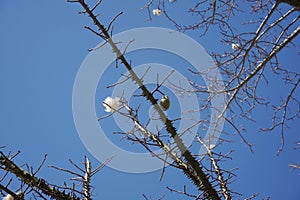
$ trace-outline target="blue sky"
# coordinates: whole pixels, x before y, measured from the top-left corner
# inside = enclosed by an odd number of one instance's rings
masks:
[[[87,49],[94,47],[101,42],[97,37],[83,28],[84,25],[91,25],[88,16],[78,15],[79,5],[68,3],[62,0],[16,1],[1,0],[0,5],[0,89],[1,93],[0,104],[0,131],[1,137],[0,146],[6,145],[6,151],[14,151],[21,150],[21,154],[17,159],[18,163],[27,162],[36,168],[44,154],[48,154],[47,164],[68,168],[73,167],[67,162],[70,157],[75,163],[82,163],[85,155],[90,158],[94,167],[100,164],[89,152],[82,143],[78,135],[74,124],[72,112],[72,96],[73,86],[78,69],[88,53]],[[256,193],[260,194],[260,199],[271,196],[271,199],[300,199],[300,182],[299,171],[291,171],[287,164],[299,163],[299,151],[293,149],[295,142],[299,140],[300,123],[295,121],[286,133],[286,147],[279,157],[274,156],[280,144],[280,136],[278,132],[265,133],[259,132],[257,128],[266,123],[266,115],[269,111],[263,108],[252,113],[258,123],[247,123],[243,124],[248,130],[246,136],[250,143],[254,143],[254,155],[249,151],[245,144],[241,142],[239,137],[232,137],[233,142],[223,147],[224,151],[234,149],[233,160],[223,164],[227,169],[240,168],[236,171],[237,179],[231,186],[236,192],[241,193],[246,197]],[[183,184],[187,184],[191,191],[196,191],[179,171],[168,168],[162,182],[159,181],[161,171],[157,171],[143,174],[133,174],[121,172],[107,167],[93,177],[95,199],[142,199],[142,193],[155,199],[165,195],[165,199],[179,199],[183,197],[171,193],[165,189],[167,185],[180,190]],[[116,22],[114,28],[115,33],[134,28],[152,26],[168,28],[174,28],[164,17],[153,17],[153,22],[146,21],[148,13],[139,10],[147,1],[130,1],[126,2],[112,1],[105,1],[101,7],[101,21],[106,23],[121,10],[125,12]],[[229,50],[230,46],[217,46],[218,42],[213,33],[209,33],[206,37],[200,38],[196,31],[186,33],[209,51],[215,51],[222,48]],[[38,175],[52,182],[62,185],[65,175],[52,169],[44,167]],[[276,80],[271,80],[269,85],[263,85],[261,92],[266,93],[271,99],[277,97],[285,90],[283,86],[279,86]],[[295,68],[299,61],[299,55],[294,53],[297,46],[280,55],[284,64]],[[180,19],[179,13],[190,3],[180,3],[169,12]],[[151,62],[163,62],[163,58],[158,58],[151,61],[151,56],[144,61]],[[99,99],[96,108],[101,109],[103,99]],[[110,91],[105,89],[100,96],[108,96]],[[135,63],[142,63],[143,58],[139,57]],[[190,17],[185,17],[182,21],[189,21]],[[103,110],[98,113],[105,114]]]

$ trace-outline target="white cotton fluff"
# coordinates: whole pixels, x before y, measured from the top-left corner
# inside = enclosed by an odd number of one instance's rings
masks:
[[[235,43],[234,43],[232,44],[231,45],[232,49],[235,50],[239,49],[239,44]]]
[[[12,195],[8,194],[6,196],[1,199],[4,200],[14,200],[14,197]]]
[[[155,15],[160,16],[162,12],[160,9],[153,9],[153,15]]]
[[[105,108],[105,112],[115,112],[117,109],[118,111],[120,99],[119,97],[111,98],[113,97],[108,97],[104,100],[103,105]]]

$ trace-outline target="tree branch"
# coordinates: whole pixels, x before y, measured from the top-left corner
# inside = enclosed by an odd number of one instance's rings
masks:
[[[14,163],[7,157],[6,157],[2,151],[0,151],[0,163],[3,167],[4,165],[4,170],[14,174],[19,178],[25,183],[31,186],[31,187],[41,191],[46,195],[56,199],[73,200],[80,200],[80,198],[71,196],[62,191],[59,190],[54,187],[51,187],[49,183],[48,183],[43,179],[37,177],[25,170],[21,168]]]
[[[93,13],[89,7],[84,0],[79,0],[79,2],[85,11],[90,17],[103,35],[106,42],[107,41],[112,48],[117,57],[123,64],[129,72],[132,78],[136,83],[142,91],[143,95],[152,105],[158,113],[162,121],[165,125],[167,131],[171,136],[174,140],[181,153],[191,168],[200,180],[200,182],[193,178],[195,174],[185,174],[191,178],[194,183],[198,188],[200,190],[204,191],[205,195],[209,198],[215,200],[219,200],[220,198],[217,193],[217,192],[209,181],[207,175],[203,172],[202,168],[183,143],[180,137],[178,137],[176,129],[173,125],[171,120],[169,120],[163,111],[157,103],[157,101],[152,94],[146,87],[143,83],[141,79],[136,75],[131,66],[124,56],[113,41],[108,32]]]

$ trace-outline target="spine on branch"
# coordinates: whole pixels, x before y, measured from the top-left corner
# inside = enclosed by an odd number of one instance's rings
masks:
[[[23,182],[36,190],[40,191],[46,195],[54,199],[65,200],[80,200],[80,198],[74,197],[68,194],[67,194],[63,191],[61,191],[56,188],[50,186],[44,179],[40,178],[37,177],[31,174],[27,171],[19,167],[1,152],[0,153],[0,165],[5,167],[3,167],[3,169],[8,172],[12,173],[22,180],[22,182]]]
[[[209,199],[216,200],[220,199],[216,190],[209,181],[208,176],[204,172],[200,165],[192,155],[190,151],[186,148],[183,142],[177,133],[176,129],[173,125],[171,121],[167,117],[157,103],[157,101],[151,93],[146,87],[143,83],[141,79],[137,76],[124,56],[113,41],[110,36],[107,29],[100,23],[96,16],[93,12],[94,9],[90,9],[88,5],[86,4],[84,0],[79,0],[75,1],[69,1],[72,2],[79,2],[84,9],[84,13],[88,14],[100,31],[100,33],[95,33],[107,42],[111,46],[117,57],[124,65],[129,72],[132,78],[137,84],[141,90],[146,99],[152,104],[157,112],[164,123],[167,131],[171,136],[174,140],[182,155],[187,162],[189,166],[185,168],[181,168],[187,177],[192,180],[194,184],[198,187],[199,190],[203,191],[206,198]]]

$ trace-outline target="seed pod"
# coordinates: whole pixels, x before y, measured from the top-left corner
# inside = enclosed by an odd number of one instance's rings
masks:
[[[163,95],[162,99],[160,101],[160,105],[164,111],[168,110],[170,106],[170,101],[168,96],[167,95]]]

